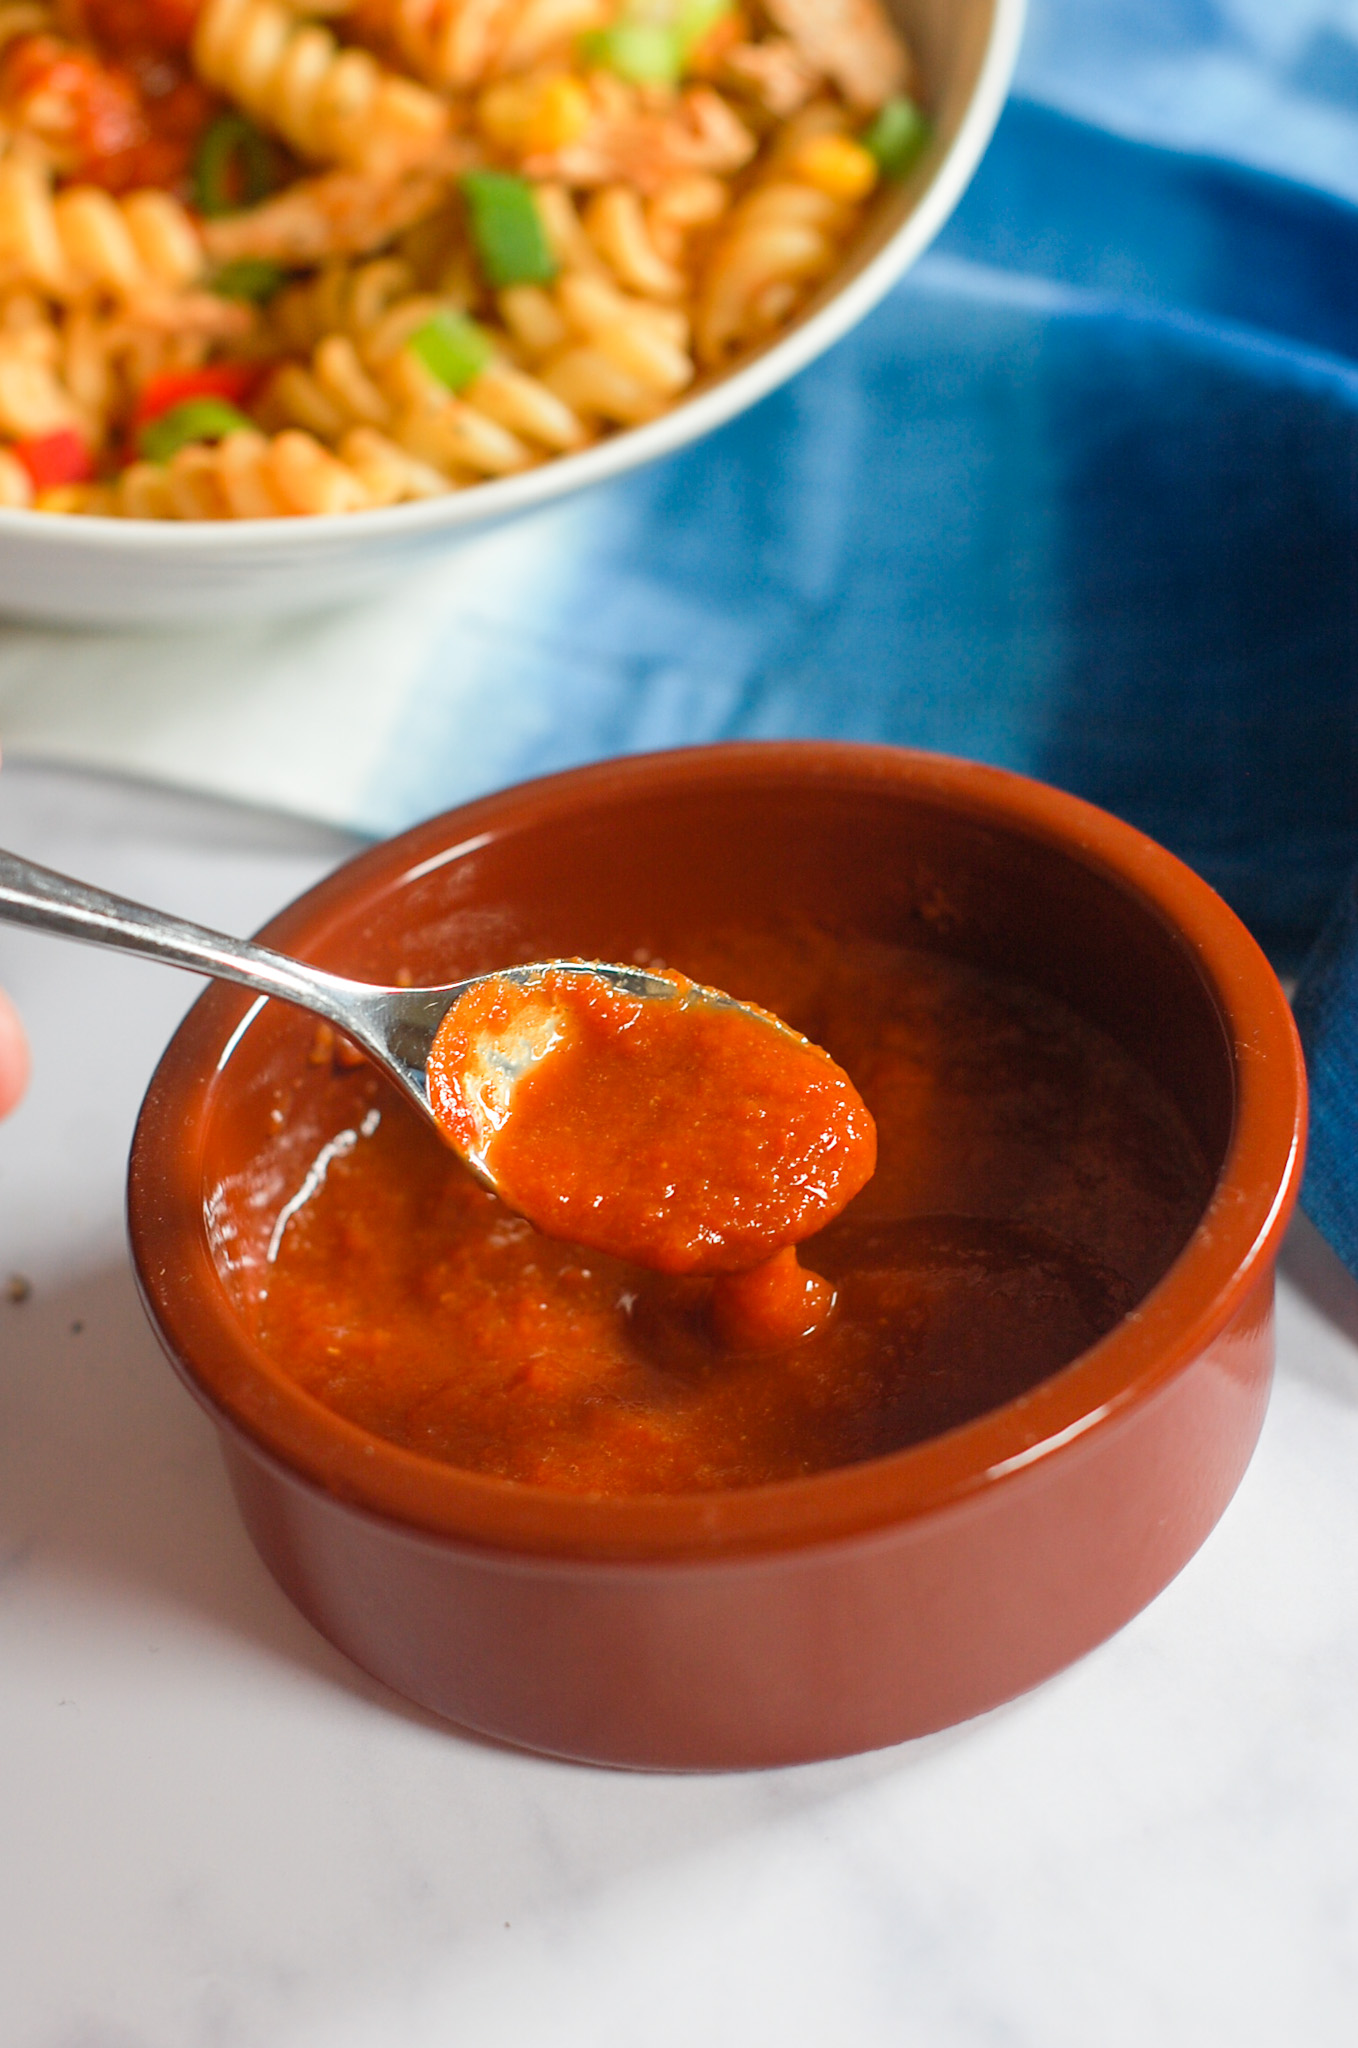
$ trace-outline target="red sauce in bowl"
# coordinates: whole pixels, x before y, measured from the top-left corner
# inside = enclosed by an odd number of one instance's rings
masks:
[[[1126,1052],[1060,1002],[1019,981],[934,954],[805,930],[754,929],[710,937],[685,948],[685,970],[788,1019],[848,1075],[877,1125],[878,1171],[804,1251],[838,1299],[829,1319],[803,1313],[806,1279],[790,1254],[735,1282],[697,1269],[659,1271],[543,1234],[489,1193],[387,1085],[367,1069],[302,1072],[283,1122],[315,1129],[318,1164],[275,1232],[275,1255],[245,1306],[263,1347],[296,1382],[333,1410],[390,1441],[464,1468],[557,1489],[604,1494],[706,1491],[782,1480],[884,1454],[947,1429],[1022,1393],[1096,1341],[1159,1279],[1187,1240],[1210,1192],[1210,1171],[1174,1103]],[[750,1290],[761,1349],[742,1342],[742,1290]],[[787,1341],[764,1342],[781,1315]]]

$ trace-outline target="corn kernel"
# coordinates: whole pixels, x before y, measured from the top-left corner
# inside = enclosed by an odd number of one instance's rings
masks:
[[[872,190],[878,178],[878,165],[869,151],[849,138],[834,133],[811,136],[797,151],[790,167],[795,176],[831,197],[848,202],[863,200]]]
[[[65,514],[77,514],[85,511],[90,493],[87,485],[69,484],[50,487],[40,491],[35,496],[33,502],[35,509],[48,513]]]
[[[590,123],[591,103],[583,83],[566,73],[501,81],[483,93],[478,104],[479,125],[489,141],[513,154],[524,156],[560,149],[578,140]]]

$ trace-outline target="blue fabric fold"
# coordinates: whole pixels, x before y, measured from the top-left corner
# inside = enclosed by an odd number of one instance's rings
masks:
[[[1358,1092],[1358,876],[1347,881],[1307,963],[1293,1006],[1306,1050],[1311,1088],[1311,1129],[1303,1198],[1307,1212],[1352,1273],[1358,1274]]]
[[[391,826],[495,783],[610,753],[742,735],[838,735],[943,748],[1035,774],[1110,807],[1172,847],[1222,891],[1285,968],[1295,968],[1327,924],[1298,994],[1316,1105],[1307,1207],[1358,1274],[1358,267],[1358,15],[1333,0],[1283,0],[1268,17],[1246,0],[1042,1],[1013,100],[971,190],[934,251],[860,329],[788,387],[699,447],[544,515],[524,545],[543,569],[532,594],[493,581],[436,655],[372,781],[370,815]],[[1198,109],[1171,89],[1180,72],[1230,82]],[[1315,124],[1352,154],[1327,176]],[[1354,53],[1350,86],[1323,59],[1340,45]]]
[[[970,191],[937,246],[1011,272],[1047,277],[1136,302],[1199,312],[1351,357],[1358,353],[1358,278],[1352,264],[1356,212],[1351,204],[1275,174],[1197,153],[1156,147],[1112,134],[1032,101],[1010,101]]]

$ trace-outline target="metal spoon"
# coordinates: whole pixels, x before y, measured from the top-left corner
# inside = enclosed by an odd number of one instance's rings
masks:
[[[492,979],[528,986],[549,969],[589,973],[634,998],[676,1001],[675,984],[638,967],[593,962],[557,961],[510,967],[437,988],[384,987],[339,977],[248,940],[236,939],[111,894],[0,850],[0,920],[131,953],[238,984],[312,1012],[345,1033],[395,1082],[430,1121],[435,1121],[425,1072],[432,1041],[445,1012],[469,989]],[[506,1044],[484,1050],[487,1080],[493,1085],[511,1081],[545,1049],[537,1045]],[[495,1185],[481,1157],[463,1154],[484,1182]],[[716,991],[702,991],[721,1006],[744,1008]]]

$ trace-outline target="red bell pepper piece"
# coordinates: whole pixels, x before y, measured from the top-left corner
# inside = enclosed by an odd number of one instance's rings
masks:
[[[91,480],[95,474],[92,454],[81,435],[73,429],[64,429],[42,436],[35,437],[13,444],[11,452],[26,469],[36,492]]]
[[[132,433],[134,440],[141,428],[188,400],[204,397],[216,397],[238,405],[248,400],[263,375],[263,366],[249,363],[223,363],[185,371],[164,371],[150,378],[137,399],[132,421]]]

